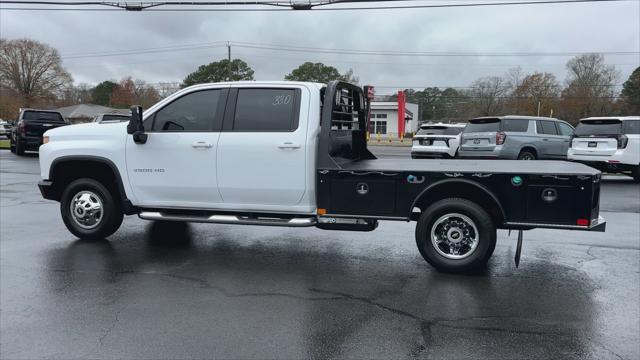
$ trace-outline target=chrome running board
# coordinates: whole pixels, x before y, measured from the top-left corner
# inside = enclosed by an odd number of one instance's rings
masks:
[[[207,215],[171,214],[166,214],[156,211],[142,211],[137,215],[142,219],[160,221],[174,221],[191,222],[208,223],[231,224],[252,225],[273,226],[300,227],[315,226],[317,221],[315,217],[297,217],[289,218],[267,217],[263,216],[255,217],[239,215]]]

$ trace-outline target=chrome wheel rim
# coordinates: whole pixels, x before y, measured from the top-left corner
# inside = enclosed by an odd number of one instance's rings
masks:
[[[93,192],[85,190],[77,193],[72,199],[70,206],[71,216],[74,222],[83,229],[93,229],[99,225],[103,217],[103,203],[101,198]]]
[[[533,156],[529,154],[524,154],[521,158],[521,160],[533,160]]]
[[[479,237],[477,228],[473,220],[463,214],[455,213],[450,213],[440,217],[436,220],[431,228],[431,238],[432,244],[438,253],[446,258],[457,260],[463,259],[471,255],[476,249],[479,242]]]

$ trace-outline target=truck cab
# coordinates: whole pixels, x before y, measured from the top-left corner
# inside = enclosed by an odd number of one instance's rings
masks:
[[[140,107],[132,107],[130,122],[75,125],[46,132],[40,149],[41,181],[39,186],[44,198],[59,201],[62,218],[68,229],[79,238],[103,238],[117,231],[125,214],[151,220],[300,227],[313,226],[328,230],[373,231],[380,220],[417,221],[416,240],[421,254],[430,264],[443,271],[474,271],[483,267],[493,252],[498,228],[521,230],[540,227],[603,231],[605,225],[598,208],[600,172],[581,164],[562,162],[529,162],[507,161],[481,163],[468,160],[444,160],[378,159],[366,148],[369,102],[362,88],[343,82],[324,84],[298,82],[237,82],[195,85],[179,91],[143,112]]]

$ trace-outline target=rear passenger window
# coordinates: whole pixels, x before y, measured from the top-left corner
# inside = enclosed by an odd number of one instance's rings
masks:
[[[574,130],[569,124],[559,122],[555,124],[557,125],[560,132],[560,135],[565,136],[569,136],[573,135],[574,131]]]
[[[528,130],[529,120],[504,119],[503,121],[502,119],[502,131],[509,132],[525,132]]]
[[[538,127],[537,131],[539,134],[554,135],[558,135],[558,133],[555,125],[554,122],[550,121],[542,120],[538,120],[537,123],[537,127]]]
[[[239,89],[237,98],[233,130],[238,131],[294,131],[298,126],[297,101],[296,90],[292,89]]]
[[[623,121],[623,132],[626,134],[640,134],[640,120],[627,120]]]
[[[187,94],[175,100],[154,114],[153,131],[211,131],[214,127],[214,120],[216,117],[221,90],[218,89],[214,90],[205,90]]]

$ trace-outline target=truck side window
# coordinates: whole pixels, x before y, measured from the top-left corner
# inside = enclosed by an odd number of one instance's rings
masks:
[[[554,122],[545,120],[538,120],[537,123],[537,133],[541,134],[554,135],[558,135],[557,129],[556,128]]]
[[[567,124],[560,122],[557,123],[560,133],[560,135],[565,136],[569,136],[573,135],[574,129],[570,126]]]
[[[513,132],[527,132],[529,124],[529,120],[511,119],[506,119],[502,120],[502,131]]]
[[[153,131],[211,131],[214,127],[214,120],[216,116],[221,90],[217,89],[213,90],[205,90],[187,94],[175,100],[154,114]]]
[[[298,126],[298,115],[296,112],[296,90],[292,89],[277,89],[239,89],[238,91],[233,129],[235,131],[279,131],[286,132],[295,130]]]

